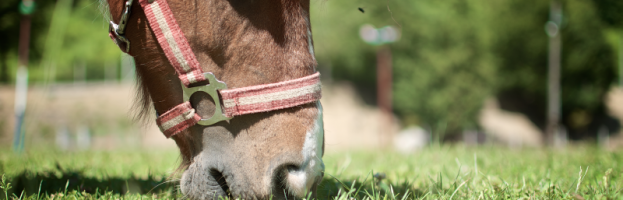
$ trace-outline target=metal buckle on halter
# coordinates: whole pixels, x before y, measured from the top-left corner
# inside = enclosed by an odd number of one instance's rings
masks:
[[[210,118],[206,119],[202,119],[196,123],[200,125],[207,126],[212,125],[221,121],[226,121],[233,118],[231,117],[227,117],[223,114],[223,110],[221,104],[221,102],[217,90],[227,89],[227,85],[223,82],[216,79],[213,73],[207,72],[203,74],[205,78],[210,83],[207,85],[192,87],[189,88],[182,84],[183,92],[183,98],[184,102],[189,101],[190,97],[195,93],[200,91],[206,93],[211,96],[214,101],[216,107],[214,113]]]
[[[122,14],[119,24],[117,24],[112,21],[109,22],[109,32],[114,34],[114,38],[113,38],[115,42],[120,48],[120,49],[126,53],[129,53],[130,47],[130,41],[124,36],[125,32],[126,25],[131,12],[131,8],[133,1],[134,0],[128,0],[125,4],[123,13]],[[125,49],[122,47],[125,46]]]

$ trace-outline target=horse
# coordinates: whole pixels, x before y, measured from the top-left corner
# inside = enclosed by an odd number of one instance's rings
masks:
[[[176,142],[181,155],[179,189],[189,199],[214,199],[222,197],[249,199],[292,199],[315,196],[317,187],[324,175],[324,132],[322,106],[320,102],[320,87],[309,16],[310,2],[305,0],[101,0],[106,7],[107,16],[111,18],[109,34],[123,51],[134,57],[137,75],[138,89],[136,102],[140,109],[138,116],[145,117],[154,112],[149,110],[153,107],[158,115],[158,124],[165,134]],[[264,103],[244,107],[243,101],[264,101]]]

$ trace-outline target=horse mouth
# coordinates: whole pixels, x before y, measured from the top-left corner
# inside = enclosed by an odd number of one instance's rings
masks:
[[[229,186],[227,183],[226,179],[221,172],[215,169],[211,169],[209,174],[215,179],[217,183],[221,190],[222,191],[224,192],[229,199],[233,199],[233,198],[230,191]]]
[[[219,199],[223,198],[234,199],[298,199],[308,197],[315,187],[322,179],[323,174],[322,171],[316,171],[308,165],[283,164],[273,169],[271,173],[267,174],[269,178],[266,182],[259,179],[249,177],[249,174],[241,173],[230,173],[238,170],[234,170],[225,168],[221,171],[216,168],[209,168],[206,170],[195,170],[202,167],[196,165],[189,168],[182,176],[180,187],[183,194],[190,199]],[[316,196],[312,192],[311,197]]]

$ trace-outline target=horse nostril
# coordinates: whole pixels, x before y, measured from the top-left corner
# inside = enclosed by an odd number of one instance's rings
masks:
[[[284,167],[284,170],[283,170],[286,176],[289,172],[296,171],[301,171],[300,166],[294,165],[286,165],[288,166]]]
[[[210,173],[210,177],[211,175],[216,181],[222,190],[229,198],[232,198],[231,195],[229,188],[229,187],[225,178],[222,173],[215,169],[211,169],[209,173]]]
[[[272,188],[271,197],[277,199],[288,199],[292,196],[288,190],[288,183],[287,179],[289,170],[297,168],[298,167],[292,164],[282,164],[274,169],[273,171],[272,178]]]

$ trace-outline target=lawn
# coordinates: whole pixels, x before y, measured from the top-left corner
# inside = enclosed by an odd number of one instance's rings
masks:
[[[449,145],[438,147],[431,147],[409,155],[400,154],[392,151],[374,151],[328,152],[324,157],[326,168],[324,180],[317,191],[319,199],[405,199],[622,199],[623,171],[623,151],[607,151],[588,145],[581,145],[560,149],[512,149],[494,146],[468,147],[460,145]],[[167,181],[176,167],[179,157],[176,151],[57,152],[59,151],[31,151],[18,156],[5,149],[0,153],[0,173],[5,175],[4,187],[11,182],[12,189],[2,191],[1,200],[5,195],[33,199],[144,199],[166,199],[183,196],[178,192],[175,181]]]

